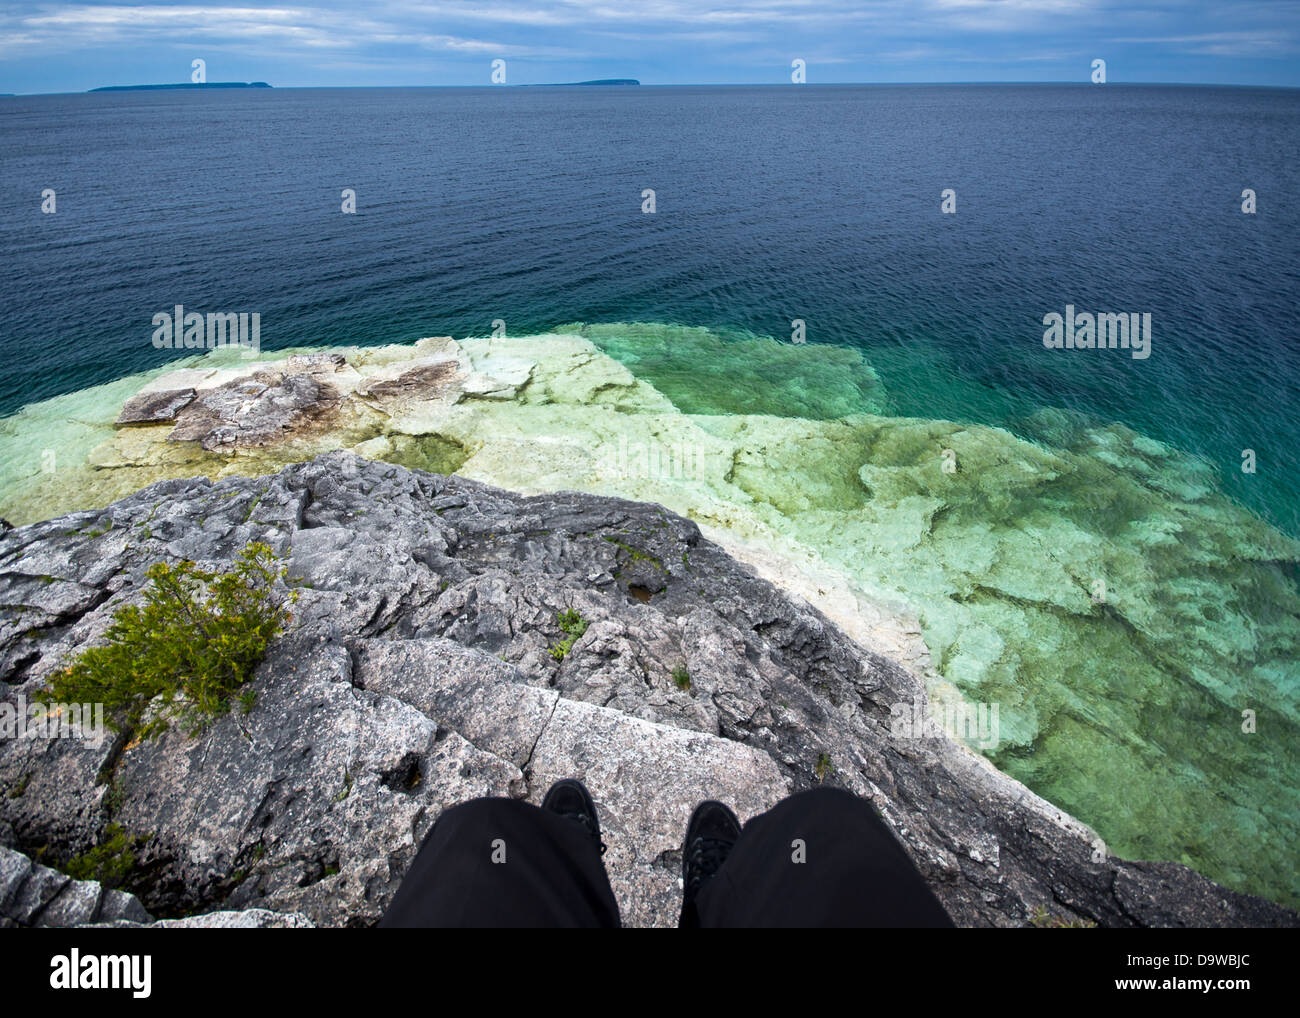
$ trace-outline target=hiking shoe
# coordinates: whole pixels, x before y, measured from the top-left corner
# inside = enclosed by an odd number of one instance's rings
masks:
[[[601,839],[600,829],[595,805],[588,791],[582,783],[575,779],[563,779],[553,784],[544,797],[541,808],[576,822],[582,826],[597,844],[602,855],[606,852],[607,847]]]
[[[688,823],[683,849],[683,908],[693,910],[694,901],[705,883],[716,874],[730,853],[741,833],[741,825],[733,811],[722,803],[710,800],[698,805]]]

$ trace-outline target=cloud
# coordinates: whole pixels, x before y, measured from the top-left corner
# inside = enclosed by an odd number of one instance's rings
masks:
[[[395,22],[358,15],[351,10],[322,7],[257,7],[209,5],[106,5],[82,4],[43,8],[28,14],[0,19],[0,29],[4,35],[0,53],[24,47],[50,49],[57,52],[124,45],[154,45],[164,42],[192,44],[226,44],[238,42],[307,50],[356,50],[371,47],[400,45],[463,53],[502,53],[517,48],[495,41],[435,32],[413,31]]]
[[[1125,38],[1113,40],[1118,43],[1162,47],[1186,53],[1245,58],[1268,56],[1279,56],[1296,51],[1296,37],[1288,35],[1263,34],[1252,32],[1221,32],[1196,35],[1181,35],[1143,38]]]
[[[0,7],[0,73],[6,61],[63,61],[75,68],[75,54],[93,53],[115,67],[154,65],[178,47],[202,47],[247,55],[254,66],[274,60],[284,85],[296,65],[319,68],[324,58],[339,72],[363,68],[380,77],[385,67],[408,68],[424,54],[438,54],[440,73],[496,57],[572,64],[574,77],[612,67],[633,75],[638,65],[661,69],[672,81],[708,81],[711,67],[748,68],[744,80],[769,80],[775,66],[797,55],[842,69],[840,80],[878,80],[879,71],[914,80],[942,80],[950,68],[978,66],[996,81],[999,70],[1039,66],[1046,75],[1101,51],[1123,48],[1126,68],[1184,68],[1184,80],[1216,80],[1213,69],[1225,61],[1278,60],[1294,53],[1300,29],[1300,6],[1256,0],[713,0],[436,0],[312,1],[255,7],[242,0],[173,3],[154,0],[58,3],[39,0]]]

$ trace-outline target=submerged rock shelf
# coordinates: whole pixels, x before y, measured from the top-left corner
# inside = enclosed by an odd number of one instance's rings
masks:
[[[1042,411],[1033,442],[999,429],[888,415],[888,396],[870,367],[853,351],[763,341],[723,342],[705,330],[576,326],[559,335],[276,354],[254,362],[223,354],[39,404],[0,423],[1,513],[16,524],[98,507],[163,478],[255,476],[341,447],[373,459],[535,494],[573,490],[657,503],[696,522],[705,536],[816,607],[864,647],[905,667],[933,698],[999,706],[999,739],[983,751],[997,766],[1091,825],[1115,854],[1183,862],[1232,887],[1293,905],[1300,901],[1293,848],[1300,833],[1300,730],[1297,726],[1300,546],[1219,493],[1207,466],[1120,426],[1087,426],[1062,412]],[[1255,711],[1256,731],[1242,731],[1245,710]],[[655,594],[653,569],[638,588]]]

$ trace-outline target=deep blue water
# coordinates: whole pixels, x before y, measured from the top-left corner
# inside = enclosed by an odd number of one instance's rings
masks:
[[[789,336],[792,317],[807,321],[809,341],[858,346],[878,366],[897,412],[1013,425],[1038,406],[1063,406],[1127,425],[1215,461],[1228,491],[1292,534],[1300,533],[1300,373],[1296,294],[1300,292],[1300,90],[1106,85],[392,89],[123,93],[0,98],[0,412],[162,362],[150,341],[152,315],[181,302],[194,311],[260,311],[263,347],[405,341],[432,334],[485,334],[499,317],[513,334],[545,331],[570,321],[656,321]],[[1087,310],[1152,313],[1153,354],[1142,362],[1120,351],[1044,351],[1041,317],[1070,303]],[[342,188],[357,189],[358,215],[339,213]],[[957,190],[957,215],[939,214],[942,189]],[[1242,448],[1257,450],[1258,474],[1239,471]],[[57,214],[40,213],[42,188],[57,190]],[[1256,190],[1259,213],[1242,215],[1240,193]],[[657,191],[657,214],[641,214],[642,189]]]

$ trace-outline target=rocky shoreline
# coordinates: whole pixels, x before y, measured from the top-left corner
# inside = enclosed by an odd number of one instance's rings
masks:
[[[676,918],[679,839],[690,809],[700,798],[723,798],[747,818],[795,790],[828,781],[871,798],[959,925],[1026,926],[1037,915],[1104,926],[1280,926],[1300,923],[1295,912],[1224,888],[1177,863],[1126,861],[1107,854],[1091,830],[948,738],[900,739],[891,734],[891,706],[927,696],[920,676],[855,641],[803,598],[781,591],[702,536],[696,524],[655,504],[570,492],[526,497],[466,479],[333,453],[264,476],[160,481],[103,509],[75,513],[0,533],[0,700],[38,700],[44,678],[103,632],[115,607],[138,594],[151,562],[188,558],[209,569],[227,568],[248,540],[265,540],[288,559],[289,579],[300,591],[293,624],[257,669],[255,709],[226,717],[196,739],[174,731],[153,742],[12,739],[0,741],[0,843],[20,854],[0,856],[0,915],[7,926],[224,915],[190,924],[365,926],[377,921],[439,810],[475,795],[505,795],[536,801],[559,776],[582,776],[602,809],[611,878],[626,925],[671,925]],[[111,823],[138,839],[128,889],[148,914],[104,912],[105,893],[37,872],[101,844]],[[562,611],[577,611],[589,625],[564,655],[553,655]]]

